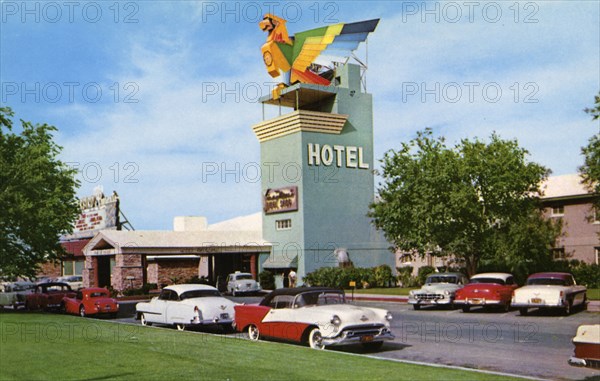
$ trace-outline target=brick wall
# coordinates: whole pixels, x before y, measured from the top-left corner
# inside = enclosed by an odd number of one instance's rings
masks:
[[[148,283],[157,283],[159,287],[173,284],[175,280],[178,283],[182,283],[193,277],[198,276],[199,259],[194,260],[183,260],[161,261],[150,263],[148,267]],[[152,278],[154,282],[150,280]]]

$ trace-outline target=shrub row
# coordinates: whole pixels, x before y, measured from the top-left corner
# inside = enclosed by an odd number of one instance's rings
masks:
[[[392,271],[390,267],[386,265],[382,265],[374,268],[362,268],[348,267],[344,268],[334,267],[324,267],[307,274],[303,279],[304,283],[313,286],[318,286],[350,289],[350,282],[355,281],[357,288],[386,287],[396,286],[396,278],[392,275]]]

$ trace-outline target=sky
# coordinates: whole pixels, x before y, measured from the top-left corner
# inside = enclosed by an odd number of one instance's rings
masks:
[[[495,131],[502,139],[514,139],[531,153],[528,159],[551,169],[553,175],[572,174],[584,162],[580,150],[600,127],[582,110],[593,105],[594,96],[600,89],[600,1],[447,1],[443,2],[423,1],[300,1],[230,2],[216,1],[0,1],[0,104],[11,107],[19,119],[57,126],[56,140],[63,148],[60,159],[78,170],[78,197],[90,196],[98,185],[107,193],[118,192],[122,210],[136,230],[171,230],[174,216],[205,216],[212,223],[261,211],[261,195],[259,174],[260,146],[250,127],[264,118],[258,98],[269,93],[274,81],[265,70],[260,51],[266,36],[257,26],[263,15],[270,12],[286,19],[290,34],[327,25],[380,18],[378,27],[356,54],[365,62],[368,56],[367,91],[374,96],[375,159],[380,160],[385,152],[413,139],[419,131],[429,128],[453,145],[463,139],[487,139]],[[266,109],[267,117],[275,116],[276,110]]]

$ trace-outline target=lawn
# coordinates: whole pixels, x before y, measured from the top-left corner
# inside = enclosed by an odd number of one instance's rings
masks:
[[[409,291],[416,288],[397,288],[381,288],[359,289],[355,290],[355,294],[370,294],[389,295],[408,296]],[[587,294],[588,300],[600,300],[600,289],[588,289]],[[347,295],[351,295],[352,291],[350,290],[346,290]]]
[[[238,338],[178,331],[171,329],[115,324],[107,321],[70,316],[35,313],[0,312],[0,380],[102,380],[106,379],[137,380],[283,380],[412,380],[417,379],[440,380],[487,380],[510,379],[489,374],[400,363],[358,356],[332,351],[317,351],[305,347],[269,342],[256,343]]]

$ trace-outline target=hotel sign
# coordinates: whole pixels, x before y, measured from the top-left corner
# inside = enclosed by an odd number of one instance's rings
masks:
[[[106,196],[101,192],[89,197],[84,197],[79,200],[79,204],[81,212],[74,224],[72,234],[63,236],[62,239],[75,239],[92,237],[97,231],[107,229],[117,229],[119,222],[119,197],[114,191],[112,195]]]
[[[274,189],[267,189],[263,199],[263,209],[266,214],[270,214],[294,211],[298,211],[298,187],[296,186]]]

